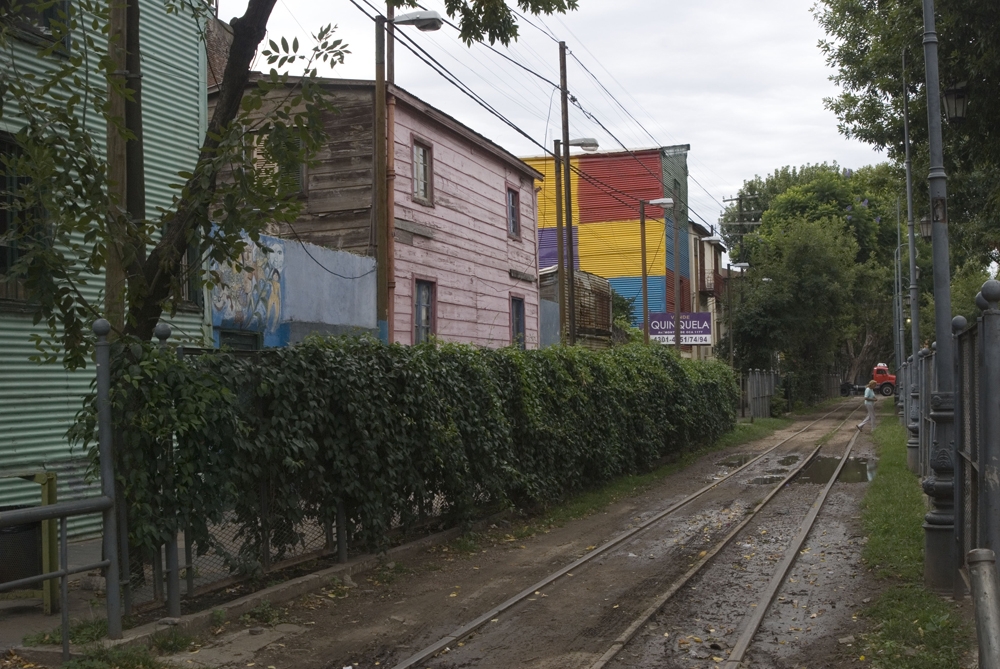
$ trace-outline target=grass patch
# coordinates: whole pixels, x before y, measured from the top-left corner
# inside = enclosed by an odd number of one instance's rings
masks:
[[[366,579],[375,586],[384,585],[389,585],[402,575],[411,573],[411,571],[398,562],[391,561],[381,563],[372,576]]]
[[[146,647],[121,647],[107,648],[96,646],[87,650],[82,658],[74,659],[62,665],[62,669],[165,669],[166,666],[152,655]]]
[[[952,603],[923,588],[923,519],[926,509],[918,480],[906,467],[906,431],[891,414],[884,413],[873,435],[879,456],[878,474],[870,484],[862,505],[862,520],[869,539],[861,556],[877,577],[891,583],[861,614],[871,622],[871,632],[863,635],[866,653],[874,667],[898,669],[935,669],[959,666],[971,644],[971,631]]]
[[[863,559],[879,578],[895,578],[905,582],[918,583],[922,581],[924,537],[922,524],[926,509],[918,479],[906,468],[906,430],[889,416],[884,416],[873,434],[878,456],[878,474],[871,483],[862,503],[862,518],[869,540],[863,551]]]
[[[175,627],[170,627],[168,630],[158,631],[151,636],[151,645],[161,654],[170,654],[179,652],[189,647],[194,639],[190,636],[183,633]]]
[[[256,624],[271,625],[277,624],[283,620],[286,612],[284,610],[274,607],[269,601],[265,600],[240,617],[240,621],[243,625],[248,626]]]
[[[97,618],[92,620],[82,621],[72,621],[70,625],[69,636],[71,643],[75,645],[84,645],[92,643],[106,637],[108,632],[107,619]],[[62,631],[60,626],[49,632],[42,632],[26,635],[23,639],[24,646],[58,645],[62,644]]]

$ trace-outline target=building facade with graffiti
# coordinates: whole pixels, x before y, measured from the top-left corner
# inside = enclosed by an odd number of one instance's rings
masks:
[[[212,290],[212,323],[215,345],[244,350],[288,345],[300,341],[310,334],[329,335],[375,333],[376,329],[375,296],[375,260],[371,258],[291,240],[262,236],[260,245],[248,243],[239,261],[231,265],[213,264],[212,274],[217,280]]]

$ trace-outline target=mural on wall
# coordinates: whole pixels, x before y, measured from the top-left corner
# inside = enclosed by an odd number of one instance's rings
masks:
[[[285,248],[283,240],[262,236],[262,243],[270,251],[265,251],[250,242],[240,257],[240,264],[247,269],[241,270],[232,265],[216,265],[212,268],[217,272],[221,280],[212,290],[212,319],[214,328],[228,329],[261,333],[265,347],[285,344],[279,332],[282,318],[282,307],[285,278]]]

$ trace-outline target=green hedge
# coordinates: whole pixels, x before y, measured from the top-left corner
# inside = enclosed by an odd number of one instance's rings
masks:
[[[369,339],[317,338],[295,346],[267,351],[251,358],[225,354],[177,357],[175,352],[137,344],[117,347],[113,399],[119,437],[118,470],[128,503],[132,543],[154,547],[176,528],[190,527],[199,546],[208,545],[208,525],[234,515],[244,544],[240,555],[232,556],[234,567],[254,570],[263,534],[278,553],[297,542],[296,525],[306,519],[333,520],[338,500],[346,504],[355,540],[380,546],[396,518],[410,524],[443,498],[446,512],[461,519],[484,505],[526,507],[551,501],[619,475],[648,471],[658,460],[713,441],[734,426],[737,390],[731,370],[721,363],[682,361],[664,346],[629,345],[599,352],[561,346],[535,351],[481,349],[462,345],[385,346]],[[93,440],[93,413],[82,412],[76,435]]]

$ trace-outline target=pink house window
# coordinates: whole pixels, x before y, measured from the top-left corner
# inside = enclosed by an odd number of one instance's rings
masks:
[[[413,195],[414,199],[428,205],[432,203],[433,193],[433,163],[432,150],[430,146],[419,141],[414,141],[413,146]]]
[[[518,191],[512,188],[507,188],[506,195],[507,221],[508,233],[511,237],[520,238],[519,195]]]
[[[414,344],[418,344],[429,340],[434,331],[434,313],[435,285],[432,281],[420,280],[415,280],[414,303],[415,310],[414,319]]]

